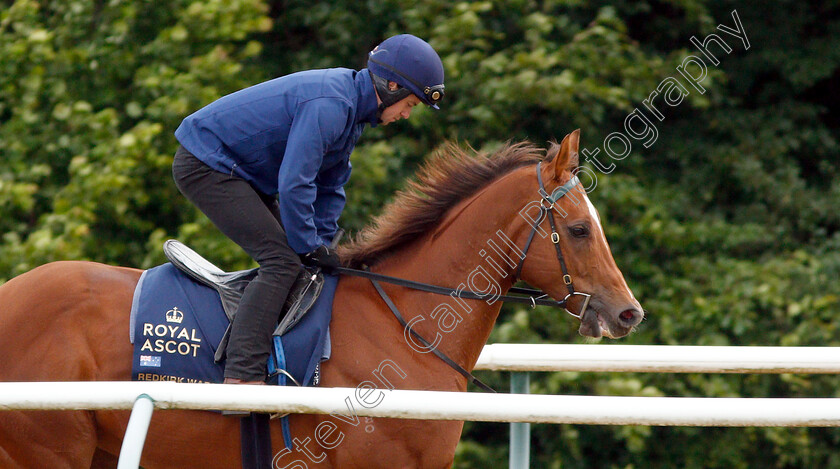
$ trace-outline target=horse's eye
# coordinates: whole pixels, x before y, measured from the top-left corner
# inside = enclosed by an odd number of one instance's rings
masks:
[[[570,234],[574,237],[579,238],[583,238],[589,236],[590,232],[588,226],[582,224],[580,225],[575,225],[568,228]]]

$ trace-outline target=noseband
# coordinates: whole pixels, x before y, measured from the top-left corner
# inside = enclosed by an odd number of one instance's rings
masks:
[[[568,270],[560,245],[560,236],[556,228],[552,207],[557,202],[581,182],[575,175],[565,184],[556,188],[551,194],[547,194],[541,175],[541,162],[537,163],[536,170],[539,187],[539,193],[542,198],[540,202],[540,211],[538,219],[533,223],[533,228],[522,251],[523,255],[514,273],[514,280],[519,279],[529,249],[543,219],[548,218],[551,231],[550,239],[555,248],[557,257],[563,274],[563,281],[567,287],[569,292],[564,299],[559,302],[566,312],[577,319],[581,319],[591,299],[591,294],[575,291],[573,280]],[[569,299],[574,296],[579,296],[584,300],[577,314],[569,310]]]

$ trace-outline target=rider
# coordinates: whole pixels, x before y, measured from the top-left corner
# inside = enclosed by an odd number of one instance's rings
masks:
[[[345,205],[344,186],[351,173],[350,155],[366,124],[374,126],[409,118],[413,107],[421,102],[436,109],[444,94],[444,71],[440,58],[429,44],[415,36],[404,34],[388,38],[369,53],[367,68],[359,71],[341,68],[304,71],[277,78],[227,95],[186,117],[174,134],[181,145],[174,156],[173,173],[177,188],[223,232],[259,264],[257,275],[246,288],[231,328],[225,367],[225,383],[264,384],[271,336],[286,298],[301,269],[301,263],[330,270],[341,263],[334,251],[328,247],[338,227],[337,221]]]

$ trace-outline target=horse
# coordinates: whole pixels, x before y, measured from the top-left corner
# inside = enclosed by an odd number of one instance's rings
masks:
[[[289,416],[295,450],[284,447],[278,420],[271,420],[272,446],[276,451],[273,468],[451,468],[464,422],[357,418],[353,406],[370,406],[386,398],[390,389],[466,391],[468,381],[406,332],[409,327],[465,369],[472,370],[500,312],[501,302],[496,299],[520,279],[558,299],[568,298],[568,308],[581,307],[579,333],[586,336],[618,338],[629,334],[645,316],[614,260],[596,210],[579,184],[573,195],[547,202],[545,196],[574,181],[580,131],[575,131],[545,151],[527,142],[508,143],[490,155],[449,144],[437,152],[373,222],[339,250],[346,266],[366,265],[370,272],[486,293],[482,300],[436,295],[386,283],[381,287],[410,322],[405,328],[393,317],[369,279],[342,276],[337,287],[331,324],[332,357],[321,365],[321,386],[356,388],[356,394],[347,398],[347,414]],[[128,340],[130,304],[142,270],[83,261],[59,261],[35,268],[0,285],[0,381],[115,381],[131,379],[132,346]],[[114,468],[129,418],[129,411],[4,411],[0,416],[0,468]],[[240,466],[239,420],[210,411],[169,410],[154,413],[140,464],[146,468],[228,468]],[[584,301],[571,293],[592,295]]]

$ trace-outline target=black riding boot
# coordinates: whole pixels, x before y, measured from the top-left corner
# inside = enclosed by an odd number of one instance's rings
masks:
[[[246,287],[231,328],[231,332],[226,352],[225,378],[235,378],[244,381],[264,381],[266,377],[266,365],[271,349],[271,336],[278,322],[280,313],[290,289],[294,282],[296,276],[291,276],[289,281],[281,285],[274,285],[264,282],[258,277]]]

